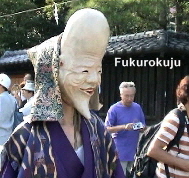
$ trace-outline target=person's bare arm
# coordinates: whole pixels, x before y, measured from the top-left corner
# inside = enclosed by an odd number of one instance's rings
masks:
[[[132,130],[133,123],[127,123],[129,124],[120,125],[109,127],[107,127],[107,130],[111,133],[113,133],[124,130]]]
[[[160,139],[155,139],[151,144],[148,150],[147,155],[159,161],[169,165],[172,166],[177,167],[183,170],[184,171],[188,171],[189,169],[189,160],[182,159],[174,156],[170,154],[162,148],[166,147],[166,143],[162,141],[158,140]]]

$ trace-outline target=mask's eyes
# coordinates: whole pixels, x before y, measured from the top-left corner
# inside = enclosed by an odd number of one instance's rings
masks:
[[[84,70],[84,71],[81,72],[83,73],[88,73],[88,70]]]
[[[99,74],[103,73],[102,72],[102,70],[99,70]]]

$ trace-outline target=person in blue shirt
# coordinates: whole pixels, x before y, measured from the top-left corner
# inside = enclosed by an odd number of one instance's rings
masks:
[[[125,174],[134,160],[134,156],[136,152],[137,145],[139,137],[139,131],[143,128],[145,128],[145,119],[144,114],[140,105],[135,102],[134,103],[134,99],[136,91],[135,84],[132,82],[122,82],[119,87],[121,100],[115,104],[111,106],[109,110],[108,111],[106,119],[105,124],[109,132],[112,133],[112,137],[113,137],[118,151],[118,155],[121,162],[121,164]],[[137,129],[136,126],[140,126]]]

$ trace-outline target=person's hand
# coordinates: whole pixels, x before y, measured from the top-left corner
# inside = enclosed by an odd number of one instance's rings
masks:
[[[15,97],[17,101],[18,107],[20,107],[22,102],[21,97],[17,94],[15,94],[14,97]]]
[[[145,131],[147,127],[146,127],[144,124],[142,129],[140,129],[140,132],[144,132]]]
[[[16,99],[21,100],[21,97],[17,94],[19,93],[15,93],[14,96]]]
[[[129,123],[125,125],[125,130],[133,130],[133,124],[135,123]]]

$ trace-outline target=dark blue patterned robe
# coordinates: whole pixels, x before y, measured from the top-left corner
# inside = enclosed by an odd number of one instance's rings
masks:
[[[117,158],[114,144],[109,133],[105,130],[102,120],[92,113],[92,119],[88,120],[83,118],[81,124],[81,132],[84,149],[84,166],[83,166],[63,131],[58,121],[49,122],[41,121],[37,121],[30,124],[28,123],[24,124],[21,128],[14,133],[6,144],[6,148],[8,155],[8,160],[5,165],[3,178],[74,178],[124,178],[123,171]]]

